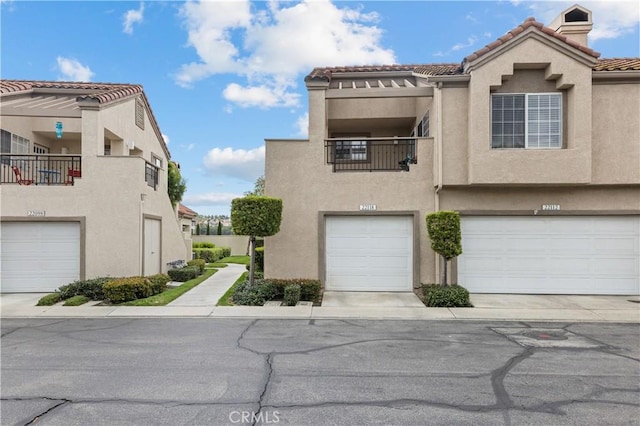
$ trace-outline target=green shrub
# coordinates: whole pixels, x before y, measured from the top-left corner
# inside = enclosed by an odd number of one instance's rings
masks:
[[[255,251],[255,263],[256,271],[264,271],[264,247],[257,247]]]
[[[231,205],[231,220],[234,234],[239,235],[244,235],[256,237],[270,236],[274,235],[279,231],[280,227],[282,211],[282,200],[280,199],[262,196],[245,196],[247,197],[233,199]]]
[[[77,295],[85,296],[92,300],[103,300],[105,297],[103,291],[103,285],[115,278],[113,277],[100,277],[87,280],[78,280],[66,285],[59,287],[60,299],[65,300]]]
[[[260,271],[256,271],[255,273],[254,271],[254,278],[257,279],[264,279],[264,272]]]
[[[232,298],[234,304],[241,305],[260,306],[264,305],[265,302],[274,298],[277,293],[273,284],[267,281],[260,279],[255,279],[252,286],[248,280],[236,286]]]
[[[166,290],[167,283],[171,281],[170,275],[164,274],[156,274],[151,276],[147,277],[151,284],[152,290],[153,295],[161,293]]]
[[[169,269],[168,274],[172,281],[185,282],[197,277],[199,274],[199,266],[188,266],[183,268],[170,270]]]
[[[223,254],[222,258],[228,257],[231,256],[231,248],[229,247],[218,247],[223,250]]]
[[[44,296],[38,301],[36,306],[51,306],[57,303],[61,300],[61,296],[59,292],[55,292],[57,293],[52,293]]]
[[[82,295],[76,295],[66,300],[66,301],[63,306],[78,306],[86,303],[90,301],[91,300],[87,297]]]
[[[215,244],[210,242],[195,242],[192,244],[192,248],[215,248]]]
[[[146,277],[129,277],[112,280],[105,284],[103,288],[106,299],[113,303],[120,303],[147,297],[153,295],[153,290],[151,282]]]
[[[301,289],[300,285],[294,284],[289,284],[284,289],[284,295],[283,299],[286,306],[294,306],[300,301],[301,293]]]
[[[199,268],[199,271],[201,275],[203,273],[207,262],[203,259],[194,259],[187,262],[188,267],[189,266],[195,266]]]
[[[215,247],[217,248],[197,248],[192,250],[196,255],[196,259],[204,259],[206,263],[213,263],[223,258],[224,249]]]
[[[468,291],[463,287],[459,285],[443,286],[436,284],[430,284],[422,286],[426,306],[433,307],[472,307],[470,300]]]
[[[301,291],[300,300],[306,301],[310,301],[314,303],[320,303],[321,295],[321,285],[319,280],[311,279],[267,279],[267,281],[273,284],[276,290],[276,297],[280,298],[284,298],[284,291],[285,287],[292,284],[300,286]]]

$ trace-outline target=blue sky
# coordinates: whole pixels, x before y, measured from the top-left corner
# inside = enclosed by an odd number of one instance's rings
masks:
[[[326,66],[394,63],[459,63],[467,55],[493,41],[531,16],[546,25],[574,2],[558,1],[447,1],[334,1],[324,0],[280,2],[224,1],[190,2],[168,1],[21,1],[1,0],[1,78],[106,82],[142,84],[174,160],[179,162],[188,186],[183,203],[202,214],[228,214],[231,199],[252,189],[256,178],[264,173],[264,138],[306,138],[307,102],[303,78],[315,66]],[[579,3],[593,11],[594,26],[589,44],[604,57],[640,57],[640,7],[637,2],[604,1]]]

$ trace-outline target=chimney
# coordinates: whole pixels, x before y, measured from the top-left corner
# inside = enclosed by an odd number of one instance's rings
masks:
[[[574,5],[563,11],[548,27],[574,41],[586,47],[588,44],[587,36],[593,26],[591,11],[575,3]]]

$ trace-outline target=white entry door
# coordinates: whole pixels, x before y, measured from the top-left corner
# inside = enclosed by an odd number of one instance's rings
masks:
[[[634,295],[640,292],[640,218],[636,216],[593,216],[555,217],[544,216],[540,217],[462,217],[461,224],[463,253],[458,259],[458,282],[471,292],[486,293],[564,294],[605,294]]]
[[[413,285],[413,216],[328,216],[325,223],[326,281],[325,286],[327,290],[350,291],[412,291]]]
[[[0,263],[0,292],[6,293],[27,292],[51,292],[80,278],[80,224],[76,222],[2,222],[0,228],[0,250],[1,254]]]
[[[144,270],[143,272],[145,276],[153,275],[161,272],[161,221],[157,219],[145,218],[144,221]]]

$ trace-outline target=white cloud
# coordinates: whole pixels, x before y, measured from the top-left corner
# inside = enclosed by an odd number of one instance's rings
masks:
[[[278,88],[268,85],[243,87],[236,83],[232,83],[227,86],[223,92],[223,98],[242,107],[259,107],[266,108],[280,106],[298,106],[300,95],[288,92],[282,87]]]
[[[473,35],[468,38],[466,43],[459,43],[454,45],[451,49],[452,51],[456,51],[464,49],[472,46],[475,45],[478,40],[479,39],[475,36]]]
[[[133,9],[129,10],[124,14],[123,19],[123,31],[128,34],[133,34],[133,26],[134,24],[143,22],[144,3],[140,3],[140,8],[137,10]]]
[[[580,2],[581,5],[592,11],[593,21],[593,28],[589,35],[589,40],[594,41],[601,39],[614,39],[620,37],[638,30],[638,26],[640,23],[640,3],[632,1],[617,1]],[[533,11],[533,15],[537,20],[542,22],[546,25],[550,24],[561,12],[575,4],[575,1],[562,1],[558,2],[538,1],[531,2],[520,2],[515,5],[519,6],[523,6]]]
[[[235,149],[230,147],[224,148],[213,148],[206,154],[203,160],[204,166],[208,174],[229,176],[250,182],[254,182],[258,177],[264,174],[265,145],[250,150],[240,149]]]
[[[309,137],[308,136],[308,128],[309,116],[308,112],[298,118],[295,124],[295,126],[297,130],[297,134],[305,138]]]
[[[68,58],[57,56],[57,62],[58,70],[62,75],[59,80],[89,82],[94,75],[88,66],[83,65],[77,60],[73,58]]]
[[[168,145],[170,141],[170,139],[167,135],[163,133],[162,136],[163,139],[166,145]]]
[[[242,106],[283,107],[297,106],[299,98],[290,90],[295,88],[300,73],[308,72],[316,66],[394,63],[395,57],[392,51],[381,46],[382,30],[375,26],[379,18],[376,13],[363,13],[361,7],[338,7],[328,0],[307,0],[294,4],[271,1],[263,11],[246,0],[232,2],[190,2],[182,7],[181,13],[188,30],[188,44],[196,50],[199,60],[182,66],[176,77],[176,82],[183,87],[190,87],[196,82],[218,73],[234,73],[247,81],[230,83],[224,91],[225,99]]]
[[[186,194],[182,203],[192,206],[228,206],[234,198],[243,197],[243,194],[230,193],[226,192],[210,192],[208,193]]]

